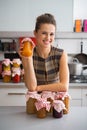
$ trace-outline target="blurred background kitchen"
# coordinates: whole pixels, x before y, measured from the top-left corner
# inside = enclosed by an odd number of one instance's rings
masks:
[[[87,55],[87,32],[84,28],[84,23],[85,19],[87,22],[87,14],[86,10],[87,0],[56,0],[52,1],[46,0],[42,1],[40,0],[34,1],[36,0],[14,0],[16,1],[10,0],[0,0],[0,67],[1,69],[1,63],[4,59],[5,58],[10,58],[8,59],[12,60],[15,58],[19,58],[18,54],[17,53],[18,48],[20,45],[20,38],[25,37],[30,37],[34,39],[33,31],[34,29],[36,17],[41,14],[46,12],[51,13],[54,15],[57,22],[57,29],[55,41],[54,45],[58,47],[63,48],[68,54],[68,62],[76,65],[75,66],[75,67],[72,74],[70,72],[70,90],[69,90],[72,97],[72,99],[71,104],[74,105],[79,106],[83,106],[83,105],[87,106],[87,68],[86,66],[84,70],[82,66],[81,66],[79,70],[79,71],[81,71],[80,75],[78,71],[76,74],[77,70],[76,64],[77,66],[81,63],[77,62],[74,62],[73,59],[78,53]],[[8,83],[3,84],[1,79],[0,86],[8,88],[9,86],[13,87],[14,85],[15,84],[15,89],[19,86],[19,93],[16,93],[18,90],[13,90],[12,88],[12,93],[8,92],[9,94],[7,95],[16,95],[17,98],[17,94],[23,96],[23,95],[25,91],[24,83],[21,84],[21,80],[19,84],[12,83],[8,84]],[[16,100],[14,104],[12,100],[7,103],[5,102],[7,102],[4,98],[4,103],[1,104],[3,105],[7,105],[11,104],[12,105],[25,105],[24,98],[21,102],[17,101]],[[75,29],[75,24],[76,20],[80,20],[81,24],[80,26],[80,30],[76,32]],[[1,89],[3,93],[7,90],[6,89],[4,90]],[[81,42],[82,44],[82,52],[81,49]],[[86,62],[87,60],[87,56],[85,60]],[[80,64],[84,65],[84,62]],[[0,69],[0,74],[2,73]],[[22,85],[22,90],[20,90]]]

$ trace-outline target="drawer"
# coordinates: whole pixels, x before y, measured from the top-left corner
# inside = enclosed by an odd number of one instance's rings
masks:
[[[76,99],[78,100],[74,99],[76,100],[72,99],[70,101],[70,106],[82,106],[82,100],[80,99]]]
[[[69,93],[72,99],[81,99],[81,94],[82,96],[81,91],[81,89],[73,88],[75,89],[69,89]]]
[[[17,89],[13,88],[0,88],[0,106],[25,106],[26,104],[26,98],[25,97],[26,89],[22,88],[15,88]]]

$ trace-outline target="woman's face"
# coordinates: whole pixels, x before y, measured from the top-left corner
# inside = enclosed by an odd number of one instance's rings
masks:
[[[55,26],[52,24],[41,24],[40,29],[36,32],[34,32],[36,39],[37,43],[37,47],[38,46],[46,48],[51,46],[50,45],[54,42],[55,34]]]

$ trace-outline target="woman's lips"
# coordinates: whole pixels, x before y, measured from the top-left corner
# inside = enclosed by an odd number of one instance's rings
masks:
[[[46,45],[50,44],[50,41],[44,41],[45,46]]]

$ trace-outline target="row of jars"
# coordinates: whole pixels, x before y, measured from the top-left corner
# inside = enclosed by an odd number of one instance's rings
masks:
[[[6,58],[6,60],[5,58],[2,62],[2,76],[3,82],[9,82],[14,81],[12,82],[17,83],[24,80],[24,69],[21,69],[20,64],[21,66],[21,61],[18,57],[18,59],[13,59],[11,62],[11,60]]]
[[[63,114],[67,114],[69,113],[70,97],[68,93],[69,92],[59,92],[43,91],[42,93],[32,92],[28,91],[26,95],[26,110],[27,114],[36,114],[38,118],[45,118],[50,112],[52,116],[56,118],[60,118],[63,117]]]
[[[87,32],[87,19],[81,20],[83,19],[77,19],[75,20],[75,24],[74,31],[77,32]]]

